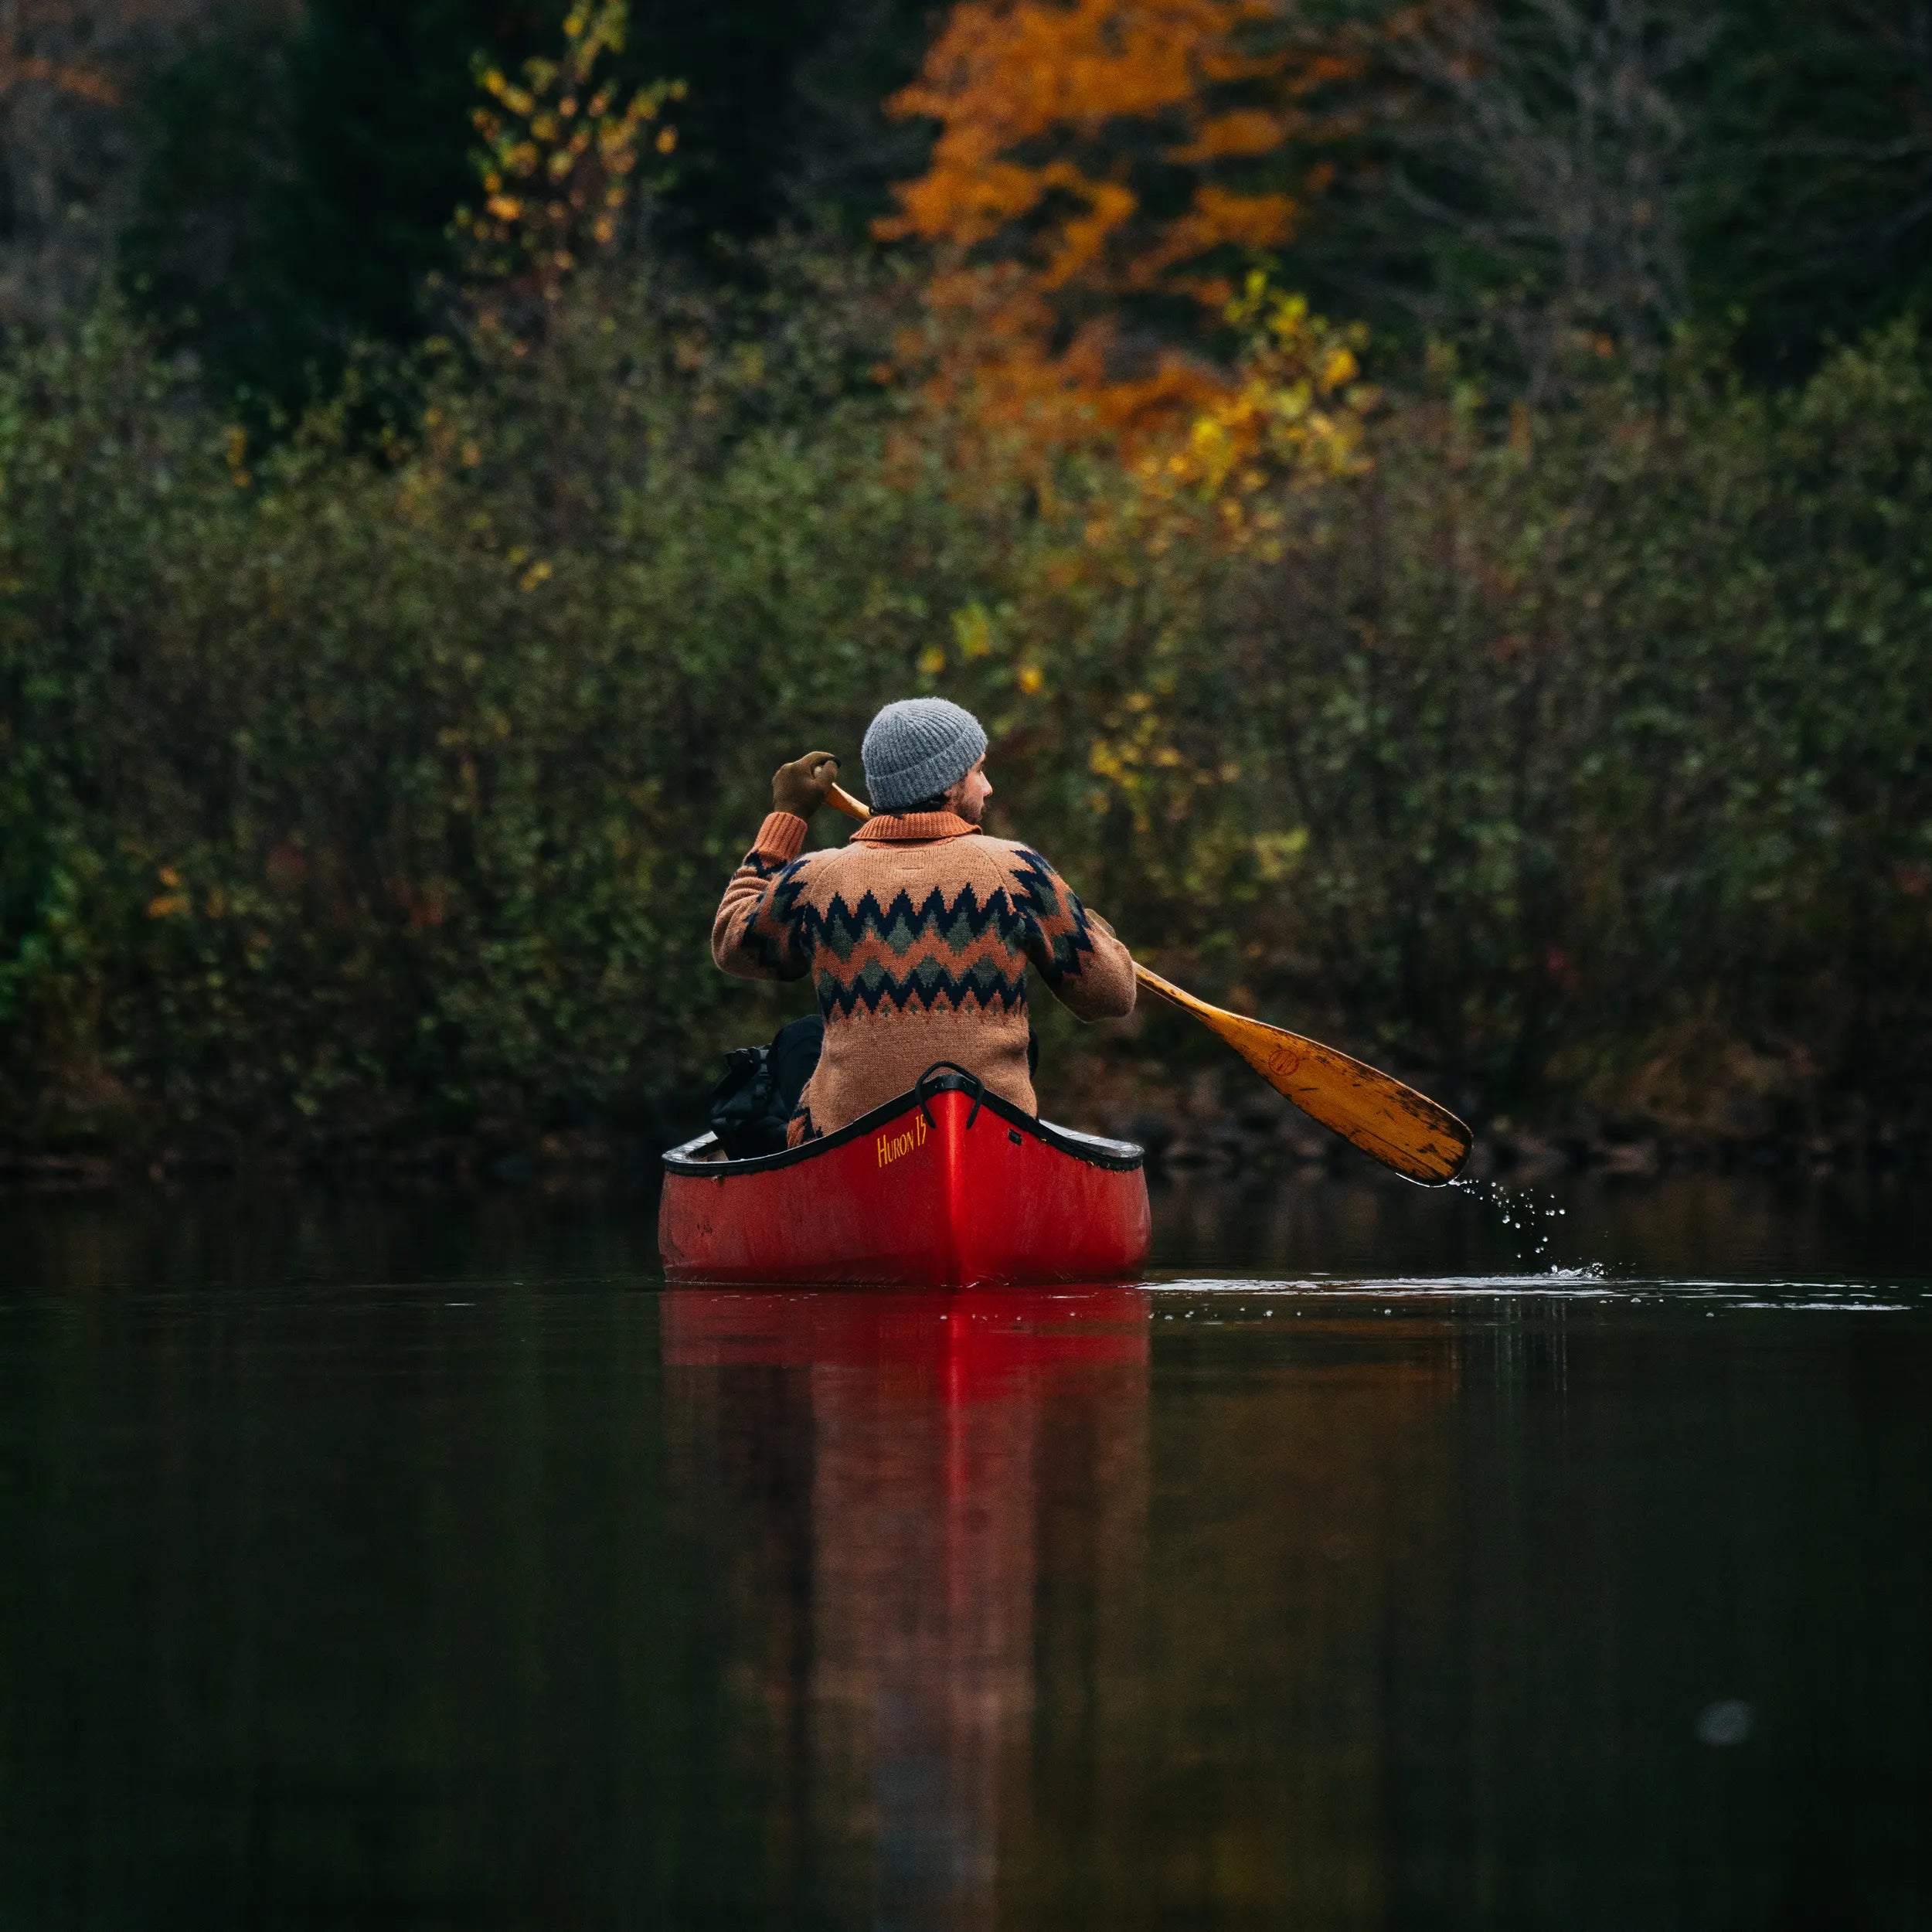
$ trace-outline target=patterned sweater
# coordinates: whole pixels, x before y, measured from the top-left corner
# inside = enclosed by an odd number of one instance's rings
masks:
[[[792,814],[771,813],[726,888],[712,930],[713,957],[726,973],[787,981],[811,975],[826,1026],[822,1056],[789,1131],[793,1143],[835,1128],[910,1089],[920,1073],[937,1060],[953,1060],[981,1077],[988,1090],[1036,1114],[1028,1064],[1028,966],[1083,1020],[1124,1016],[1134,1005],[1132,958],[1104,920],[1090,913],[1039,853],[989,836],[952,812],[875,815],[844,846],[801,855],[808,826]]]

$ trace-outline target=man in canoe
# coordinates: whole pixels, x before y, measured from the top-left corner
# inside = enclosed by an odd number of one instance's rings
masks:
[[[713,957],[724,971],[747,978],[815,980],[823,1042],[791,1114],[786,1138],[791,1145],[835,1130],[907,1090],[935,1061],[951,1061],[981,1077],[988,1090],[1036,1114],[1029,1065],[1029,967],[1083,1021],[1125,1016],[1134,1005],[1135,979],[1129,952],[1036,850],[984,834],[980,821],[992,787],[985,775],[985,733],[970,713],[944,699],[923,697],[887,704],[867,728],[861,752],[873,814],[843,847],[803,853],[809,818],[825,802],[839,766],[831,753],[812,752],[781,767],[772,781],[772,810],[726,888],[712,930]],[[772,1059],[798,1058],[801,1033],[820,1029],[797,1022],[779,1038]]]

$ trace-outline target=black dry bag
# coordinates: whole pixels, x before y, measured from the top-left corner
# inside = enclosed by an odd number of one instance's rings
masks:
[[[822,1016],[811,1013],[782,1026],[769,1046],[739,1048],[730,1053],[724,1076],[713,1090],[708,1105],[709,1123],[728,1158],[736,1159],[781,1151],[787,1147],[789,1120],[799,1108],[804,1089],[816,1068],[825,1037]]]
[[[786,1147],[789,1111],[777,1093],[769,1063],[769,1049],[763,1046],[736,1048],[728,1055],[725,1073],[711,1092],[708,1104],[709,1124],[728,1158],[740,1159],[780,1151]]]

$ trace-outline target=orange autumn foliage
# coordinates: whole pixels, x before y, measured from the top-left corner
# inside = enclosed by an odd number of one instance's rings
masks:
[[[1133,447],[1186,423],[1225,391],[1228,378],[1204,347],[1253,257],[1290,241],[1320,172],[1289,165],[1326,131],[1319,93],[1352,71],[1344,56],[1283,31],[1278,0],[959,0],[916,80],[889,104],[896,115],[930,117],[940,127],[928,172],[897,190],[899,212],[879,225],[882,236],[927,243],[936,260],[927,296],[938,345],[937,389],[981,427],[1049,449],[1103,439]]]

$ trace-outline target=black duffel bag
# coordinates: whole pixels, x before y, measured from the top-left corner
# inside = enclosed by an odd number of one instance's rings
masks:
[[[787,1125],[799,1103],[800,1094],[816,1066],[823,1038],[824,1020],[815,1013],[782,1027],[769,1046],[736,1048],[727,1056],[725,1073],[711,1092],[707,1107],[708,1123],[728,1158],[741,1159],[781,1151],[786,1148]]]

